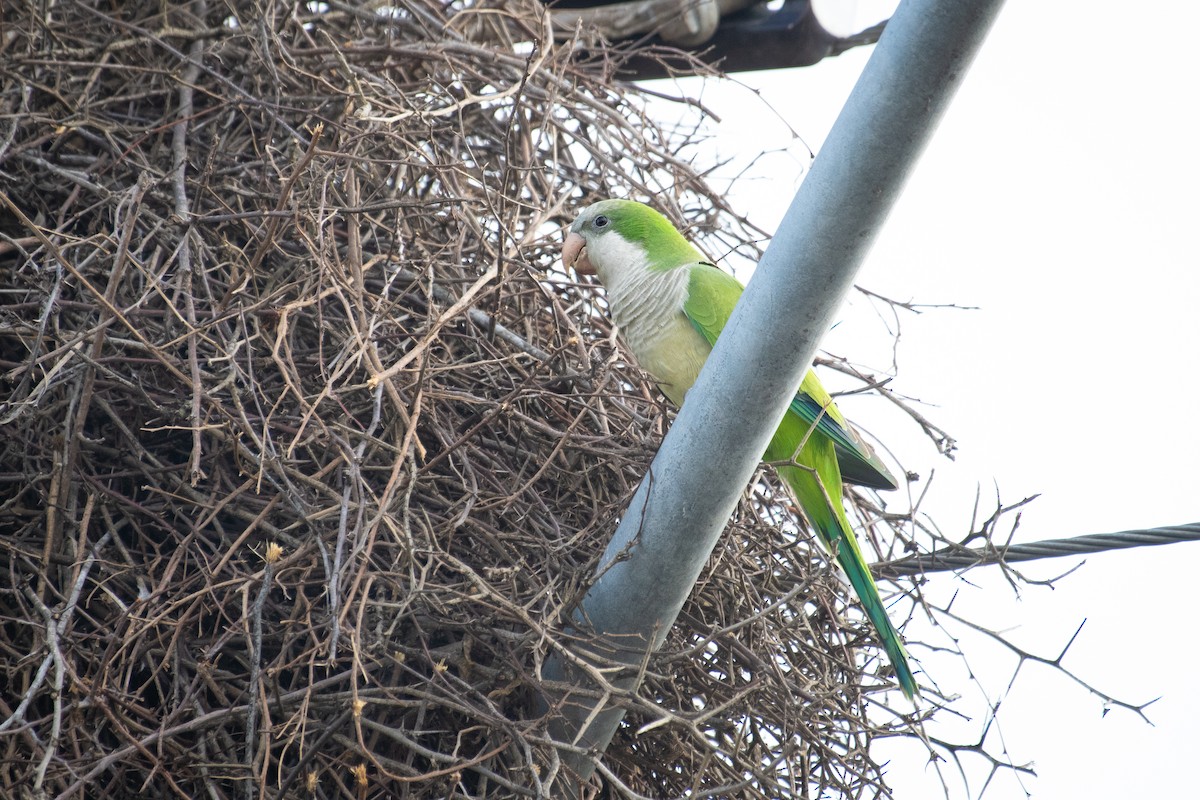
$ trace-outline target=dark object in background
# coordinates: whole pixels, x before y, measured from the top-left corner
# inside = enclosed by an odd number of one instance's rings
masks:
[[[827,57],[838,55],[851,48],[876,43],[886,24],[886,20],[849,37],[835,36],[822,26],[809,0],[787,0],[773,10],[765,2],[738,9],[739,0],[681,0],[678,13],[670,13],[672,3],[635,3],[598,0],[565,0],[553,4],[558,29],[569,28],[570,9],[591,11],[605,19],[584,15],[584,25],[596,25],[609,39],[618,39],[626,29],[629,37],[650,36],[650,44],[662,45],[651,54],[636,55],[623,62],[619,75],[633,79],[650,79],[697,72],[697,60],[725,73],[804,66],[810,66]],[[621,20],[614,19],[617,8],[631,9]],[[638,6],[645,11],[639,15],[632,10]]]

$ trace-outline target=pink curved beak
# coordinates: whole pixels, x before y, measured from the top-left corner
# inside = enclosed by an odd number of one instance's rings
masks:
[[[562,248],[562,260],[565,266],[573,267],[578,274],[585,275],[592,275],[596,274],[595,268],[588,258],[586,250],[586,242],[580,234],[572,232],[567,235]]]

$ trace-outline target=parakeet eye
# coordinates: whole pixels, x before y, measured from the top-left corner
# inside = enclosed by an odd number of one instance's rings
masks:
[[[600,215],[595,218],[593,222],[595,228],[604,228],[609,224],[610,220],[605,215]]]

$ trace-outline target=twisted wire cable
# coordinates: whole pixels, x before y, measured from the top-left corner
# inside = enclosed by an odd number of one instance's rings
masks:
[[[1200,521],[1172,526],[1089,535],[1002,546],[991,546],[977,549],[950,547],[932,552],[874,565],[872,570],[881,577],[893,577],[963,569],[988,564],[1021,562],[1047,558],[1082,555],[1118,549],[1170,544],[1191,541],[1200,541]]]

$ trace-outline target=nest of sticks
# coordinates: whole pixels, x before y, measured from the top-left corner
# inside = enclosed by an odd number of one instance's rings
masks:
[[[666,429],[664,401],[616,345],[599,297],[556,264],[561,228],[582,204],[606,196],[651,197],[719,253],[748,233],[679,154],[683,136],[652,121],[639,90],[612,80],[625,51],[593,42],[583,58],[570,32],[552,32],[541,7],[406,0],[385,7],[261,2],[23,3],[7,11],[0,57],[0,568],[0,793],[7,797],[553,797],[557,760],[547,740],[540,669]],[[904,723],[866,715],[888,682],[866,626],[822,555],[798,531],[786,497],[767,475],[749,491],[663,650],[650,658],[642,686],[592,785],[606,796],[875,796],[885,786],[868,744]],[[893,539],[868,495],[860,495],[856,513]]]

